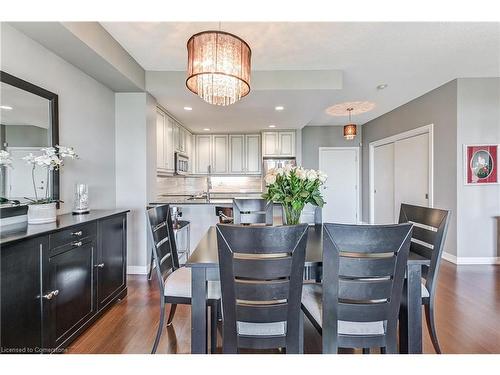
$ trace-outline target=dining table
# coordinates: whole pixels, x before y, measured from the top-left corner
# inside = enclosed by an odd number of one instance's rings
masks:
[[[192,287],[191,314],[191,354],[203,354],[208,353],[206,308],[207,294],[207,282],[220,280],[216,227],[212,226],[207,231],[191,254],[186,262],[186,266],[191,268]],[[431,264],[429,259],[410,251],[406,268],[406,274],[400,311],[399,324],[399,353],[417,354],[422,353],[422,296],[421,286],[422,266]],[[322,242],[323,234],[323,226],[319,224],[309,226],[305,257],[304,280],[312,280],[321,281],[321,270],[323,246]],[[331,332],[323,331],[323,341],[331,340]]]

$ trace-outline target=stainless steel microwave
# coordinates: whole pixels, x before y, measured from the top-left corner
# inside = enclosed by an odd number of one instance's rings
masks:
[[[187,175],[189,172],[189,158],[188,156],[181,153],[176,152],[175,155],[175,173],[181,175]]]

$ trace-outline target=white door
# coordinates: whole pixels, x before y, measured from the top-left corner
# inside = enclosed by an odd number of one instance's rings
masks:
[[[195,146],[196,157],[195,164],[195,173],[202,174],[207,174],[209,167],[211,163],[211,135],[196,135],[195,138],[196,141]]]
[[[359,169],[358,158],[359,148],[320,148],[319,159],[319,168],[329,176],[322,192],[324,199],[326,203],[322,210],[322,218],[323,222],[347,223],[354,224],[358,222],[358,212],[359,196],[358,187]]]
[[[244,143],[245,135],[229,135],[230,159],[230,173],[236,173],[240,174],[245,172],[245,150]]]
[[[33,198],[35,197],[34,189],[36,186],[38,198],[44,198],[47,190],[47,169],[37,166],[34,171],[35,179],[35,187],[33,186],[32,171],[32,166],[22,159],[24,157],[31,153],[35,156],[39,156],[42,155],[42,151],[40,151],[40,147],[8,147],[7,150],[11,155],[12,159],[12,166],[5,168],[6,174],[7,198],[23,200],[24,197]]]
[[[375,147],[374,152],[374,174],[373,178],[374,184],[374,224],[386,224],[395,223],[394,186],[394,143],[390,143],[382,146]]]
[[[212,173],[220,174],[224,174],[228,173],[228,135],[213,135],[213,151]]]
[[[394,152],[395,157],[394,164],[395,186],[394,184],[395,219],[399,218],[399,212],[401,203],[405,203],[423,206],[429,206],[429,135],[426,133],[406,139],[395,141]]]
[[[260,148],[260,135],[256,134],[257,135],[246,135],[245,138],[246,173],[249,174],[261,174],[261,164],[262,162]]]

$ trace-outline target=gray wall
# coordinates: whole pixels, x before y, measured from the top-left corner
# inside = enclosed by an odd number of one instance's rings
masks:
[[[89,184],[91,208],[115,208],[115,154],[114,93],[109,89],[28,37],[10,26],[2,22],[1,26],[1,69],[20,78],[42,87],[59,95],[59,122],[60,144],[74,147],[81,159],[68,161],[61,171],[61,198],[65,203],[61,205],[60,213],[71,211],[72,206],[74,183],[80,182]]]
[[[353,140],[346,140],[343,136],[343,126],[307,126],[302,129],[302,167],[309,168],[319,169],[319,147],[354,147],[358,146],[362,138],[362,126],[358,126],[358,136]]]
[[[434,124],[434,206],[452,210],[452,215],[445,248],[446,253],[457,255],[457,105],[457,80],[454,80],[406,104],[363,125],[362,145],[363,221],[369,221],[369,143],[378,140],[429,124]]]
[[[49,133],[48,129],[30,125],[0,125],[0,127],[5,128],[5,141],[1,138],[1,143],[7,142],[9,147],[47,147],[49,142]]]
[[[496,216],[500,216],[500,184],[476,186],[464,185],[463,144],[500,144],[500,78],[467,78],[458,80],[458,119],[457,142],[457,155],[459,162],[457,166],[458,209],[457,216],[458,240],[458,256],[463,257],[491,257],[500,256],[497,249]]]

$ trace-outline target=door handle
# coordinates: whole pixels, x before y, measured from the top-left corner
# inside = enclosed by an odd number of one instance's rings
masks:
[[[81,230],[80,231],[72,232],[71,235],[74,236],[81,236],[83,233]]]
[[[59,290],[55,290],[53,291],[52,291],[47,294],[42,296],[44,299],[51,300],[51,299],[59,294]]]
[[[104,268],[104,265],[106,264],[102,263],[98,263],[100,264],[96,264],[95,267],[98,268]]]
[[[83,242],[82,244],[82,241],[76,241],[78,242],[73,242],[72,244],[73,246],[78,247],[82,246]]]

